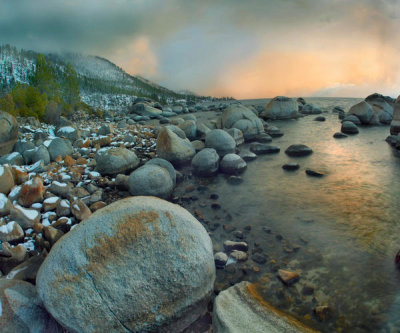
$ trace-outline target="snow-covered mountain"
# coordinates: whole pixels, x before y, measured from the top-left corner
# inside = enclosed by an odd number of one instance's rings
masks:
[[[101,108],[107,110],[122,110],[131,105],[134,99],[139,96],[143,97],[147,97],[164,102],[180,99],[187,98],[187,95],[178,93],[158,85],[148,80],[138,76],[132,76],[108,60],[100,57],[72,53],[54,54],[50,53],[45,55],[46,58],[60,74],[68,62],[73,64],[80,79],[81,100],[92,106]],[[35,60],[39,54],[33,51],[20,50],[8,45],[0,46],[0,94],[9,91],[17,82],[24,83],[29,83],[29,77],[35,72]]]

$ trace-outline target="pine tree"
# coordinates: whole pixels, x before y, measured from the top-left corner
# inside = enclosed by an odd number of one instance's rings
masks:
[[[80,98],[79,81],[77,74],[72,64],[68,63],[65,69],[64,75],[63,86],[63,93],[64,101],[74,107],[80,102]]]
[[[60,96],[60,86],[56,80],[56,77],[53,69],[41,53],[36,60],[36,67],[35,72],[33,76],[30,81],[31,85],[38,88],[41,93],[46,93],[49,99],[54,100],[59,100]]]

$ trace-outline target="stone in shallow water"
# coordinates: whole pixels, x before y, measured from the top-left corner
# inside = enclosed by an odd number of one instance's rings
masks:
[[[300,167],[298,163],[294,162],[290,162],[285,164],[281,167],[285,170],[289,171],[293,171],[299,169],[299,167]]]
[[[250,146],[250,150],[254,153],[258,155],[265,154],[273,154],[278,153],[280,152],[280,148],[276,146],[266,144],[258,143],[252,143]]]
[[[293,144],[287,148],[285,152],[288,156],[295,157],[300,157],[307,156],[313,153],[312,149],[309,147],[303,144]]]
[[[131,197],[114,203],[94,213],[59,240],[54,246],[39,271],[37,278],[37,289],[48,311],[67,329],[74,332],[92,332],[159,331],[180,332],[203,313],[213,290],[215,277],[215,265],[211,240],[203,226],[187,211],[181,207],[153,197]]]
[[[318,171],[310,169],[306,169],[305,171],[307,175],[314,177],[323,177],[324,175],[325,174],[320,171]]]
[[[264,333],[291,333],[306,332],[310,333],[315,331],[305,326],[293,318],[279,311],[266,302],[258,292],[255,285],[244,281],[233,286],[221,292],[215,299],[213,313],[213,325],[215,332],[222,333],[237,333],[241,332]]]
[[[346,134],[339,132],[335,132],[337,133],[334,133],[333,137],[337,139],[343,138],[347,138],[348,136]]]
[[[357,125],[350,121],[345,121],[342,123],[341,132],[342,132],[346,134],[355,134],[359,133],[359,131]]]
[[[291,285],[296,282],[300,279],[300,277],[298,273],[289,271],[287,270],[279,269],[278,272],[278,276],[281,281],[285,284],[287,285]]]

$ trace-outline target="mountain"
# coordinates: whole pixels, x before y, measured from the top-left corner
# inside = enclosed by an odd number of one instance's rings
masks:
[[[133,76],[125,72],[124,70],[105,58],[74,53],[46,53],[45,56],[59,74],[63,72],[67,63],[72,63],[80,79],[80,88],[82,101],[94,107],[99,107],[105,110],[123,110],[130,106],[136,97],[148,97],[164,103],[178,99],[198,99],[199,97],[193,94],[183,94],[168,89],[139,76]],[[0,46],[0,95],[12,89],[16,83],[29,83],[29,79],[35,71],[35,61],[39,54],[34,51],[21,50],[9,45]]]

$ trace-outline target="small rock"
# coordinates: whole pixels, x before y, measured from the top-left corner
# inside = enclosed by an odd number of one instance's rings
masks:
[[[21,206],[29,207],[34,203],[42,202],[43,200],[45,190],[42,179],[40,177],[36,177],[26,182],[22,187],[20,192],[20,196],[18,202]]]
[[[219,252],[215,254],[214,257],[215,264],[217,268],[221,268],[225,267],[227,260],[228,262],[228,257],[226,253],[222,252]]]
[[[11,202],[4,193],[0,193],[0,217],[8,215],[10,212],[11,206]]]
[[[58,200],[56,210],[57,216],[61,217],[64,216],[69,216],[71,212],[70,207],[70,203],[68,200],[64,199],[59,201]]]
[[[340,132],[335,132],[337,133],[334,133],[333,137],[338,139],[342,138],[346,138],[349,137],[345,134]]]
[[[322,306],[317,306],[314,310],[314,312],[319,321],[325,321],[329,318],[331,311],[330,307],[326,305],[320,305]]]
[[[292,272],[287,270],[279,269],[278,272],[278,276],[283,283],[289,286],[296,282],[300,279],[300,277],[298,273]]]
[[[345,121],[342,123],[341,132],[342,132],[346,134],[355,134],[359,133],[359,131],[357,125],[350,121]]]
[[[71,203],[71,212],[79,222],[80,221],[87,219],[92,213],[90,210],[82,200],[79,199]]]
[[[51,226],[48,226],[43,228],[43,231],[45,239],[49,241],[52,246],[65,234],[62,231]]]
[[[307,146],[303,144],[295,144],[288,147],[285,152],[288,156],[295,157],[300,157],[307,156],[313,153],[312,149]]]
[[[220,163],[220,166],[221,172],[228,174],[235,175],[242,173],[247,167],[247,165],[245,161],[238,155],[234,154],[226,154],[222,159]]]
[[[246,252],[237,250],[233,250],[230,254],[231,255],[229,256],[238,261],[246,261],[248,258],[248,254]]]
[[[241,242],[229,241],[229,240],[224,242],[224,247],[225,251],[230,252],[235,250],[240,251],[248,251],[248,244],[245,242]]]
[[[280,152],[280,148],[276,146],[265,144],[255,142],[250,145],[250,150],[254,153],[258,155],[265,154],[273,154],[278,153]]]
[[[19,224],[13,221],[12,221],[7,224],[2,226],[0,226],[0,242],[10,242],[19,241],[17,240],[23,239],[24,235],[23,229],[19,226]]]
[[[243,178],[239,176],[230,176],[227,181],[229,184],[234,185],[238,185],[242,183],[243,182]]]
[[[7,195],[14,186],[14,180],[12,172],[10,168],[6,166],[1,166],[0,164],[0,193],[6,194]]]
[[[306,169],[305,171],[307,175],[314,177],[322,177],[325,175],[322,172],[313,170],[311,169]]]
[[[10,214],[10,218],[15,221],[24,229],[33,228],[34,225],[39,223],[41,216],[41,215],[37,210],[33,209],[27,209],[22,207],[18,205],[14,205],[11,207]]]
[[[299,165],[298,163],[294,162],[290,162],[285,164],[281,167],[285,170],[289,171],[298,170],[300,166]]]
[[[317,116],[319,117],[314,118],[314,121],[322,122],[326,121],[326,118],[322,116]]]

